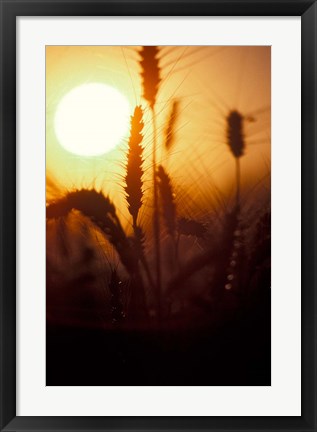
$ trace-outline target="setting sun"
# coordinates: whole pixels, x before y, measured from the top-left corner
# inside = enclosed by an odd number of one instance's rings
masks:
[[[95,156],[103,154],[115,148],[126,134],[128,130],[130,109],[129,102],[119,91],[112,87],[101,83],[88,83],[74,88],[63,97],[57,107],[54,122],[54,128],[59,143],[69,152],[83,156]]]

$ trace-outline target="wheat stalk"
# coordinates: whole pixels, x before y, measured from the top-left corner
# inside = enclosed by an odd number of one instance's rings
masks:
[[[153,204],[154,208],[153,215],[153,228],[155,252],[156,270],[157,299],[158,319],[161,320],[161,259],[160,252],[161,248],[160,243],[160,224],[158,204],[158,196],[156,172],[157,132],[155,110],[155,105],[160,82],[160,71],[158,55],[160,49],[156,46],[143,46],[139,53],[141,58],[140,65],[142,69],[141,73],[142,79],[143,97],[149,104],[152,114],[153,136],[153,149],[152,154],[153,176]]]
[[[160,82],[160,71],[158,55],[159,53],[159,48],[156,46],[143,46],[139,52],[141,57],[140,64],[142,69],[141,73],[142,79],[143,97],[149,104],[152,109],[154,108]]]
[[[245,147],[245,140],[243,128],[243,122],[244,118],[237,110],[233,110],[228,113],[227,120],[227,142],[230,149],[235,159],[236,163],[236,182],[237,186],[236,193],[236,205],[239,206],[240,204],[240,176],[241,178],[240,169],[240,158],[244,155]]]
[[[128,210],[132,217],[133,221],[134,239],[133,239],[137,254],[143,266],[149,281],[152,286],[155,285],[147,263],[144,252],[144,234],[141,228],[137,223],[138,214],[142,205],[143,189],[142,191],[143,184],[142,177],[144,173],[142,165],[143,165],[143,148],[141,144],[143,139],[142,131],[144,126],[143,117],[143,112],[141,107],[137,106],[131,119],[130,137],[128,143],[128,151],[125,180],[126,186],[125,185],[126,198],[128,205]]]
[[[124,320],[125,316],[123,309],[122,300],[122,296],[121,287],[122,283],[120,279],[116,270],[112,268],[111,272],[110,279],[108,286],[111,296],[110,300],[111,314],[112,325],[118,325]]]
[[[179,102],[178,100],[174,100],[172,106],[172,107],[167,125],[165,133],[165,147],[168,152],[172,147],[174,143],[175,139],[175,127],[178,116],[179,108]]]
[[[171,237],[175,238],[176,224],[176,208],[174,195],[173,191],[170,177],[161,165],[157,169],[158,185],[162,202],[162,207],[163,215],[166,227],[168,232]]]
[[[236,238],[236,234],[239,224],[240,207],[237,204],[232,210],[232,211],[225,214],[222,229],[222,233],[218,247],[220,251],[217,258],[215,269],[216,271],[213,280],[212,290],[215,300],[220,299],[224,295],[225,289],[230,290],[232,286],[232,280],[233,276],[230,267],[230,262],[232,261],[232,257],[238,253],[239,244]]]
[[[125,190],[126,194],[126,198],[128,205],[128,209],[133,219],[133,226],[137,227],[137,219],[140,207],[141,209],[143,193],[142,188],[143,184],[142,177],[144,172],[142,167],[143,161],[142,157],[143,151],[143,147],[140,145],[143,139],[142,132],[144,126],[143,119],[143,112],[140,106],[136,106],[134,113],[131,117],[131,122],[130,135],[128,143],[128,151],[126,171],[125,181],[126,183]]]

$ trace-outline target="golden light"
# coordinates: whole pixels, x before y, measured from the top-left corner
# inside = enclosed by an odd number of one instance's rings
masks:
[[[60,144],[68,151],[75,154],[83,156],[96,156],[106,153],[116,147],[126,135],[129,128],[129,122],[130,106],[128,101],[125,96],[116,89],[110,86],[99,83],[88,83],[74,88],[63,97],[57,107],[54,120],[54,127],[57,138]]]

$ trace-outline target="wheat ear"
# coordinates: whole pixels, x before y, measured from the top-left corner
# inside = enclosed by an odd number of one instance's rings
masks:
[[[61,217],[65,217],[72,209],[77,210],[87,217],[103,231],[111,243],[116,249],[123,264],[132,276],[136,271],[137,265],[134,254],[127,237],[124,232],[119,219],[117,216],[115,207],[108,197],[101,192],[91,189],[81,189],[66,193],[66,196],[48,205],[46,209],[46,217],[49,219],[57,219]]]
[[[178,116],[179,108],[179,102],[178,100],[174,100],[172,106],[172,107],[167,125],[165,133],[165,147],[168,152],[172,147],[174,143],[175,139],[175,127]]]
[[[144,172],[142,167],[143,163],[142,155],[143,153],[143,148],[141,144],[143,139],[142,132],[144,126],[143,119],[143,112],[140,106],[136,106],[134,113],[131,117],[131,122],[130,135],[128,143],[128,151],[125,180],[126,186],[125,185],[126,198],[128,205],[128,209],[133,219],[133,226],[137,227],[137,219],[139,210],[142,204],[143,191],[142,190],[143,184],[142,177]]]
[[[126,185],[125,188],[126,198],[128,205],[128,209],[133,221],[134,242],[139,259],[143,266],[150,284],[154,287],[154,282],[144,253],[144,249],[143,245],[144,241],[144,234],[141,228],[137,223],[138,215],[140,209],[142,205],[143,189],[142,191],[143,184],[142,177],[144,173],[143,168],[143,148],[141,144],[143,139],[142,131],[144,126],[143,117],[143,112],[141,107],[137,106],[131,119],[130,135],[128,143],[128,150],[125,181]]]
[[[244,155],[245,147],[245,140],[243,126],[244,117],[237,110],[233,110],[228,113],[227,120],[227,142],[231,152],[235,158],[236,164],[236,205],[239,206],[240,204],[240,183],[241,179],[240,166],[240,158]]]
[[[158,182],[158,186],[160,193],[162,204],[162,210],[165,223],[169,235],[173,238],[175,237],[176,225],[176,210],[175,199],[173,191],[170,177],[160,164],[157,171]]]
[[[142,69],[141,74],[142,77],[143,97],[149,104],[152,109],[154,108],[160,82],[160,71],[158,55],[159,53],[159,48],[156,46],[143,46],[139,52],[141,57],[140,64]]]

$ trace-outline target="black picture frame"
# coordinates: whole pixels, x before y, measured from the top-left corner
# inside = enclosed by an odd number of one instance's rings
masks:
[[[252,431],[317,431],[316,389],[316,272],[315,268],[316,252],[316,157],[317,153],[316,138],[317,111],[316,106],[317,48],[317,3],[311,0],[198,0],[125,1],[117,0],[108,1],[70,0],[61,1],[43,0],[39,1],[25,0],[0,0],[1,12],[1,144],[0,207],[1,211],[0,238],[1,273],[1,414],[0,431],[66,431],[71,430],[98,431],[170,431],[183,430],[220,431],[224,430],[237,431],[245,430]],[[301,407],[302,413],[300,417],[98,417],[16,417],[16,231],[16,34],[16,16],[147,16],[301,16],[301,82],[302,130],[301,141],[302,163],[302,251],[302,362]]]

